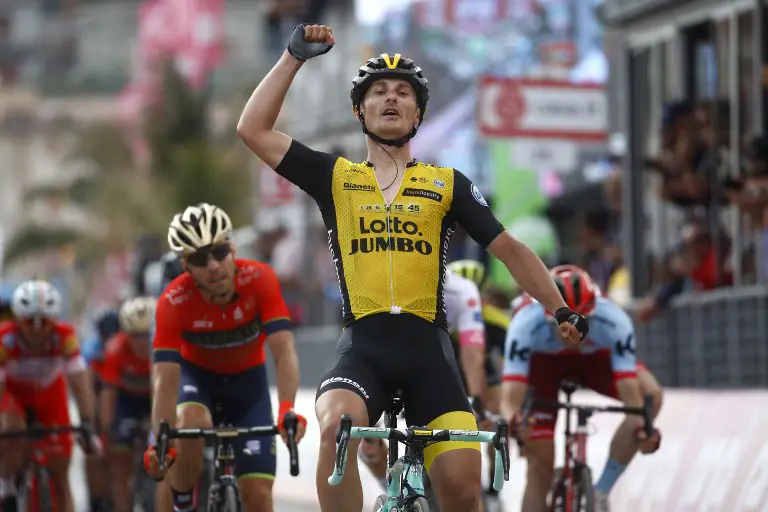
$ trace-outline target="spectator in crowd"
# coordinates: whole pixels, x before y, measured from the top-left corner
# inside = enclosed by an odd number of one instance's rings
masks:
[[[621,264],[621,250],[615,235],[614,219],[611,211],[606,206],[596,206],[588,210],[583,216],[579,237],[581,246],[585,253],[581,265],[590,275],[601,289],[606,290],[611,276]]]
[[[720,250],[716,247],[716,243],[711,234],[706,221],[700,217],[691,219],[681,228],[682,245],[668,256],[666,268],[667,272],[663,283],[656,292],[642,301],[637,310],[638,321],[646,322],[665,309],[673,297],[686,290],[697,291],[712,290],[718,286],[718,276],[720,285],[729,286],[732,282],[732,277],[725,264],[727,259],[730,240],[723,234],[720,240]]]
[[[751,139],[746,146],[744,153],[744,177],[740,179],[729,179],[724,184],[725,194],[729,201],[737,206],[746,214],[749,227],[753,229],[757,236],[757,243],[761,246],[763,261],[755,261],[757,250],[748,251],[748,257],[743,267],[747,272],[751,271],[764,279],[768,274],[768,262],[766,258],[768,254],[768,134],[762,134]]]

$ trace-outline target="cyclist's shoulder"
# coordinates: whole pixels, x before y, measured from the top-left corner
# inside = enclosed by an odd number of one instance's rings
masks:
[[[128,341],[128,335],[122,332],[118,332],[109,339],[106,343],[105,354],[109,356],[115,357],[119,355]]]
[[[157,316],[165,315],[167,310],[179,307],[189,302],[193,295],[195,290],[195,285],[191,276],[185,272],[170,282],[159,296],[157,308]]]
[[[506,329],[512,319],[508,314],[499,307],[489,304],[483,304],[482,309],[482,313],[483,321],[488,324]]]
[[[590,318],[590,328],[594,335],[601,333],[609,335],[629,333],[634,331],[634,325],[632,320],[628,313],[616,303],[605,297],[599,297],[596,299],[595,312]]]
[[[77,338],[77,333],[76,329],[72,325],[67,322],[63,321],[56,321],[53,325],[53,330],[55,334],[63,338],[70,338],[72,337]]]
[[[17,331],[17,326],[15,322],[9,320],[0,322],[0,337],[15,334]]]
[[[532,335],[539,330],[542,326],[547,324],[546,313],[544,308],[540,303],[533,301],[523,306],[518,310],[509,323],[509,330],[521,331]]]
[[[445,286],[447,291],[454,293],[460,296],[460,297],[469,299],[472,298],[479,297],[479,291],[476,284],[472,281],[464,277],[448,272],[446,278]],[[478,304],[472,304],[473,307]]]

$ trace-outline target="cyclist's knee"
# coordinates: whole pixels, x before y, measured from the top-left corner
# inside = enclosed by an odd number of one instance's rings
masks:
[[[272,493],[273,481],[265,478],[247,478],[239,480],[240,493],[245,512],[272,512],[273,508],[272,499]]]
[[[554,441],[552,438],[527,442],[525,446],[525,454],[527,461],[527,471],[529,481],[533,479],[539,482],[544,482],[548,483],[552,480],[554,472]]]
[[[207,408],[197,404],[184,404],[178,407],[176,424],[177,428],[212,428],[212,421],[210,413]],[[201,453],[204,447],[205,441],[201,439],[186,439],[178,441],[177,446],[179,456],[184,456],[191,451],[193,456],[197,459],[202,457]]]
[[[441,506],[446,510],[472,511],[477,507],[481,493],[481,456],[479,451],[471,449],[460,449],[442,453],[435,460],[430,469],[429,475],[434,488],[440,500]]]
[[[351,415],[354,426],[367,426],[369,422],[367,410],[363,401],[356,393],[347,390],[337,389],[326,392],[320,396],[316,403],[316,411],[317,417],[321,430],[321,444],[335,446],[336,442],[336,434],[340,424],[340,419],[343,414]]]

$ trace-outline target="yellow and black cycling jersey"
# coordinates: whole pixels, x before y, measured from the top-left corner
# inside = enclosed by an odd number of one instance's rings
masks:
[[[410,313],[446,329],[446,319],[443,295],[443,283],[449,240],[458,222],[474,240],[486,248],[505,228],[497,221],[477,187],[465,176],[455,169],[434,166],[414,160],[406,166],[401,187],[391,204],[387,204],[376,180],[372,163],[354,163],[337,156],[312,150],[295,140],[275,171],[311,195],[320,208],[327,231],[329,247],[337,271],[342,297],[342,307],[345,326],[357,319],[377,313]]]
[[[486,336],[486,349],[489,353],[494,352],[494,353],[503,354],[507,328],[512,318],[506,312],[499,308],[490,304],[483,304],[482,309],[482,315]]]

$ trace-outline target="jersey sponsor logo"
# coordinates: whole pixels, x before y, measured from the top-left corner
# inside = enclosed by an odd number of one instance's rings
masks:
[[[353,191],[365,191],[372,192],[376,190],[375,186],[368,184],[359,184],[346,182],[342,185],[344,190]]]
[[[522,361],[528,361],[530,356],[531,350],[530,348],[519,349],[520,345],[517,340],[513,340],[509,348],[507,355],[508,360],[511,361],[519,360]]]
[[[636,352],[636,348],[635,344],[634,333],[630,333],[628,337],[623,342],[620,340],[616,341],[614,346],[617,354],[622,357],[626,354],[629,353],[634,355]]]
[[[408,220],[403,221],[397,215],[386,220],[376,219],[369,222],[363,217],[359,218],[360,234],[365,236],[352,239],[349,255],[360,253],[367,253],[387,251],[408,252],[416,252],[423,255],[430,255],[433,249],[430,243],[422,239],[415,240],[410,237],[423,236],[415,222]],[[406,236],[391,236],[393,235],[408,235]],[[385,235],[383,236],[370,236],[372,235]]]
[[[186,331],[182,332],[182,338],[186,341],[192,344],[203,348],[214,349],[232,348],[244,345],[253,341],[261,334],[261,325],[257,318],[247,324],[231,330],[204,332],[198,332]]]
[[[474,298],[470,298],[467,304],[469,308],[473,308],[477,307],[478,303],[478,301]]]
[[[445,187],[445,183],[441,180],[437,179],[433,182],[437,188],[441,188],[441,189]]]
[[[441,202],[443,197],[440,193],[433,191],[429,190],[409,188],[405,188],[402,193],[402,196],[415,197],[419,197],[436,201]]]
[[[476,186],[477,185],[472,184],[471,187],[471,193],[475,200],[480,204],[487,207],[489,205],[480,191]]]
[[[480,311],[476,311],[473,315],[474,321],[479,323],[482,322],[482,314]]]
[[[415,176],[410,178],[410,181],[416,183],[416,182],[421,183],[427,183],[427,179],[423,177],[415,177]]]

